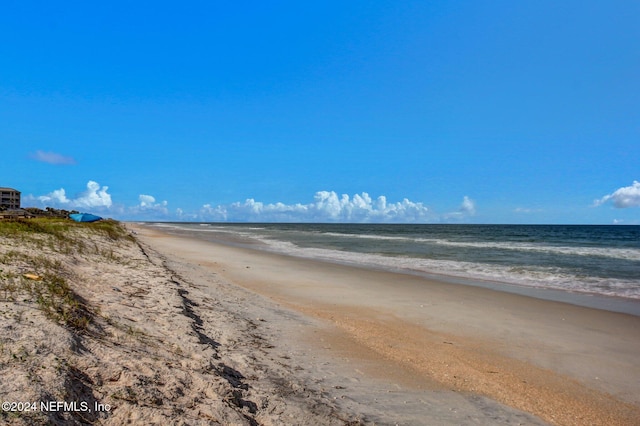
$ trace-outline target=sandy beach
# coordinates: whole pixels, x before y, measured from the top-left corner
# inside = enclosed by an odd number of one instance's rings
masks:
[[[320,425],[516,425],[633,425],[640,417],[640,365],[640,317],[394,273],[307,260],[172,235],[138,224],[126,224],[127,230],[76,227],[56,235],[2,236],[2,267],[0,367],[3,402],[65,402],[45,410],[4,407],[0,418],[5,424],[119,424]],[[54,290],[45,304],[45,287]],[[70,296],[62,303],[61,286]]]
[[[162,234],[155,230],[138,227],[139,238],[178,264],[189,265],[205,274],[209,272],[262,296],[313,321],[297,338],[312,351],[343,360],[357,380],[373,379],[392,384],[410,400],[416,391],[438,396],[444,401],[453,394],[469,401],[479,396],[534,415],[551,424],[635,424],[640,417],[640,367],[637,362],[640,351],[640,317],[533,298],[482,288],[431,281],[418,277],[312,261]],[[433,412],[426,403],[421,414],[427,419]],[[462,422],[464,416],[448,419],[454,424]],[[482,414],[468,412],[468,417],[477,416],[482,423]],[[349,377],[341,387],[349,388]],[[529,417],[524,423],[535,421]]]

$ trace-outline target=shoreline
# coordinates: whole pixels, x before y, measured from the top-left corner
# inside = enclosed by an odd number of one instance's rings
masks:
[[[206,269],[238,285],[327,325],[339,351],[354,359],[367,355],[374,366],[368,371],[382,371],[389,366],[416,374],[422,386],[433,389],[440,387],[490,398],[558,424],[628,424],[640,414],[640,370],[635,361],[640,350],[640,317],[578,306],[483,288],[441,282],[422,277],[352,267],[222,245],[197,239],[172,235],[142,224],[126,224],[139,232],[138,237],[166,256]]]
[[[472,278],[436,272],[428,272],[368,264],[364,264],[327,258],[316,258],[285,253],[281,253],[266,246],[260,241],[253,240],[248,237],[237,237],[231,233],[211,232],[204,233],[200,231],[158,227],[156,222],[130,222],[134,225],[148,226],[161,232],[180,237],[187,237],[235,248],[261,251],[267,253],[306,260],[367,270],[375,270],[403,275],[413,275],[429,281],[434,281],[451,284],[485,288],[496,291],[510,293],[543,300],[559,302],[601,310],[640,316],[640,299],[583,291],[574,291],[542,286],[538,287],[510,282],[477,277]]]

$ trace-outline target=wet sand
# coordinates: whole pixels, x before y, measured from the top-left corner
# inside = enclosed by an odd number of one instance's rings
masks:
[[[349,397],[353,402],[351,408],[366,406],[367,402],[376,401],[381,408],[385,404],[373,389],[382,382],[396,387],[389,410],[401,410],[392,402],[404,393],[410,401],[418,392],[423,400],[429,397],[433,404],[412,405],[414,419],[435,415],[438,399],[443,410],[457,397],[466,402],[482,399],[482,407],[469,405],[441,424],[461,424],[491,407],[495,418],[503,405],[534,415],[552,424],[638,424],[640,410],[640,317],[534,298],[478,287],[436,281],[414,276],[302,259],[167,234],[149,227],[128,225],[137,230],[139,239],[167,258],[174,267],[213,274],[235,285],[248,290],[309,320],[306,325],[296,327],[295,346],[302,352],[331,360],[334,370],[342,368],[353,373],[353,377],[344,377],[344,384],[334,384],[333,389],[347,388],[353,382],[359,383]],[[293,325],[281,319],[271,327],[287,330]],[[533,417],[517,420],[526,424],[537,422]],[[367,392],[366,382],[377,383]],[[303,365],[310,374],[319,373]]]

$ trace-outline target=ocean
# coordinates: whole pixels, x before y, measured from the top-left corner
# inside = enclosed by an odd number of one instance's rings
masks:
[[[414,274],[456,282],[496,286],[502,284],[523,289],[543,289],[640,300],[640,226],[601,225],[530,225],[386,224],[301,224],[155,223],[166,231],[189,235],[213,241],[301,257]]]

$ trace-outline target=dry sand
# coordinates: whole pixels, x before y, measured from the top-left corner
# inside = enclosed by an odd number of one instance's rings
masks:
[[[36,255],[53,259],[92,319],[86,330],[73,329],[45,315],[27,294],[0,292],[0,395],[3,401],[53,401],[87,403],[90,410],[55,409],[48,412],[0,412],[0,421],[8,424],[307,425],[393,424],[410,425],[581,424],[637,424],[640,417],[639,382],[640,318],[465,286],[426,281],[416,277],[297,259],[168,235],[145,226],[127,225],[138,232],[138,242],[85,234],[87,249],[77,253],[52,247]],[[18,252],[34,255],[34,245],[4,239],[0,245],[4,274],[40,273],[32,264],[16,261]]]
[[[351,375],[359,381],[373,380],[391,384],[412,403],[412,416],[403,417],[403,407],[390,403],[389,410],[396,410],[397,417],[390,416],[384,420],[421,424],[418,416],[423,416],[424,424],[492,424],[502,408],[490,400],[533,414],[549,423],[566,425],[603,424],[639,424],[640,413],[640,317],[532,298],[483,288],[426,280],[420,277],[318,262],[164,234],[149,228],[139,228],[141,239],[178,263],[191,265],[205,274],[209,271],[225,281],[244,287],[320,323],[312,322],[296,337],[314,351],[344,361],[341,368],[351,368]],[[458,417],[443,418],[426,400],[425,394],[460,413]],[[379,401],[381,396],[373,392],[358,396],[362,402],[369,398]],[[504,422],[534,423],[534,418],[518,419],[512,417]],[[469,403],[464,409],[454,409],[456,397]],[[344,380],[345,394],[350,395],[348,372]],[[483,402],[473,406],[480,396]],[[518,416],[511,411],[506,416]]]

